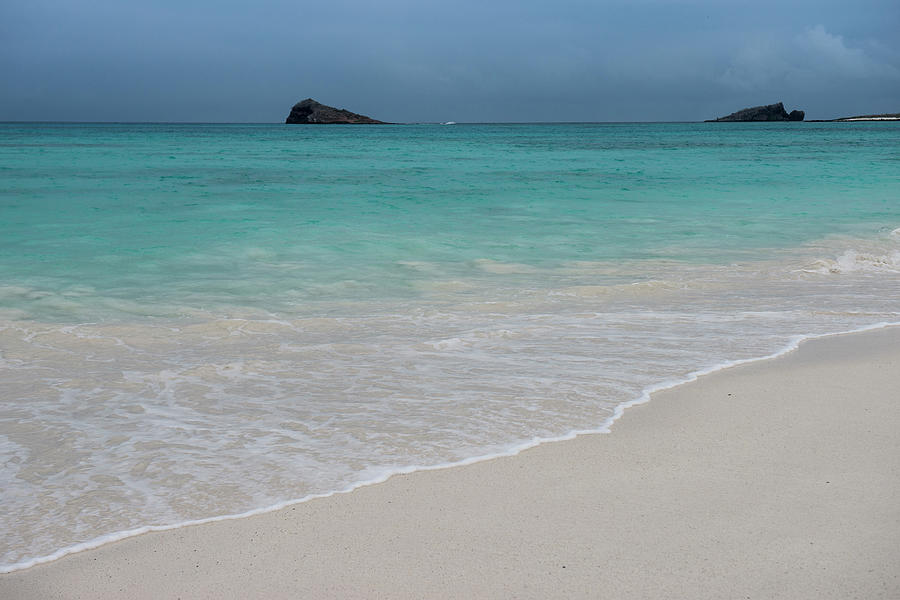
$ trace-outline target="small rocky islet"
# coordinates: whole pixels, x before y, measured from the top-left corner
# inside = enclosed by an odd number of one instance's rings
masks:
[[[340,109],[322,104],[310,97],[295,104],[292,108],[285,122],[287,124],[384,124],[386,123],[367,116]]]
[[[705,121],[708,122],[762,122],[785,121],[803,121],[805,117],[805,112],[801,110],[794,110],[789,113],[786,110],[782,102],[773,104],[742,109],[726,116]]]
[[[786,121],[805,121],[805,112],[801,110],[794,110],[788,113],[781,102],[778,103],[742,109],[729,115],[715,119],[711,119],[704,122],[763,122]],[[812,119],[807,122],[842,122],[865,121],[900,121],[900,113],[882,113],[830,119]]]

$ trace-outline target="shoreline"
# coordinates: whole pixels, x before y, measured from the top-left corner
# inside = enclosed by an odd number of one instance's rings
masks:
[[[7,589],[10,597],[117,597],[123,585],[136,597],[155,597],[177,592],[193,597],[226,597],[253,589],[270,598],[309,593],[319,597],[385,594],[389,597],[456,596],[490,597],[516,595],[544,597],[553,590],[540,587],[549,583],[564,585],[555,569],[546,572],[547,577],[529,576],[535,564],[512,582],[498,549],[523,552],[522,540],[504,547],[505,535],[521,527],[539,551],[531,561],[560,553],[566,543],[580,540],[579,531],[571,531],[571,511],[561,509],[560,498],[546,497],[549,480],[567,490],[590,488],[597,493],[589,498],[570,497],[562,504],[573,503],[584,508],[597,494],[632,505],[648,500],[645,494],[634,494],[634,460],[637,453],[652,458],[645,466],[672,456],[659,448],[666,436],[681,436],[674,458],[687,460],[683,447],[695,442],[695,430],[716,429],[717,422],[704,412],[718,410],[718,420],[735,418],[730,408],[748,410],[756,419],[742,425],[759,429],[768,413],[760,407],[709,405],[709,389],[746,379],[743,395],[757,393],[779,377],[790,385],[792,369],[813,369],[824,378],[836,365],[872,373],[871,363],[896,365],[900,356],[900,328],[881,325],[859,332],[818,336],[803,344],[798,352],[791,351],[796,344],[771,357],[757,359],[689,376],[690,385],[674,384],[649,391],[630,405],[642,404],[652,392],[654,402],[632,411],[606,436],[582,436],[555,444],[535,442],[533,447],[505,458],[471,460],[464,469],[433,467],[393,476],[383,482],[358,487],[351,493],[338,493],[250,517],[232,518],[198,526],[185,526],[128,538],[0,576],[0,593]],[[409,577],[420,552],[400,552],[407,560],[391,564],[392,535],[417,549],[434,549],[431,576],[439,565],[458,565],[460,560],[481,557],[467,568],[456,567],[457,577]],[[678,468],[672,473],[652,470],[639,479],[648,493],[659,485],[670,499],[686,491]],[[517,493],[545,509],[535,511],[542,519],[511,519],[503,512],[485,516],[486,507],[514,507]],[[701,502],[698,508],[715,513],[742,483],[733,477],[707,490],[719,500]],[[630,532],[629,545],[650,550],[654,536],[674,524],[665,522]],[[487,558],[505,566],[483,576],[478,589],[469,589],[459,575],[488,568]],[[568,590],[565,595],[585,594],[600,581],[609,586],[621,574],[605,572],[606,579],[597,580],[597,573]],[[747,461],[755,474],[760,470],[754,451],[760,447],[737,444],[731,460]],[[601,519],[605,531],[614,528],[619,516],[595,510],[582,515],[588,519]],[[480,523],[491,534],[479,543],[471,544],[471,523]],[[849,382],[827,381],[820,393],[848,392]],[[432,547],[430,542],[448,536],[455,541],[458,552]],[[260,566],[248,556],[248,535],[251,548],[279,567]],[[807,397],[795,411],[801,418],[814,420],[821,415],[802,414],[802,409],[816,406],[816,399]],[[883,396],[897,389],[897,381],[881,371]],[[392,573],[404,587],[391,587],[386,579],[372,578],[372,572]],[[887,454],[892,494],[898,493],[897,470]],[[602,540],[592,539],[592,552],[628,552],[621,548],[602,547]],[[900,590],[896,575],[892,582],[883,579],[885,597]],[[798,588],[784,597],[827,597],[820,588],[814,596]],[[678,422],[666,421],[666,412],[690,409]],[[568,561],[585,566],[591,555],[576,553]],[[598,451],[618,458],[612,462],[590,460]],[[528,590],[514,591],[505,584],[528,582]],[[869,427],[897,422],[880,415]],[[646,507],[639,519],[658,518],[651,507]],[[894,521],[885,533],[895,539],[899,529]],[[289,577],[299,569],[310,576],[299,581]],[[469,506],[466,514],[446,518],[461,506]],[[505,493],[483,487],[496,481]],[[853,506],[840,506],[836,514],[856,510]],[[825,460],[814,454],[810,457],[814,467]],[[683,536],[674,535],[676,545],[688,542]],[[569,537],[555,534],[554,529],[569,530]],[[367,567],[360,572],[348,568],[354,564]],[[791,462],[797,451],[779,458]],[[627,587],[617,597],[632,593],[635,589]],[[261,587],[241,587],[248,580]],[[690,595],[705,597],[698,587]],[[829,406],[829,410],[842,414],[840,407]],[[740,422],[730,423],[740,434]],[[608,485],[607,479],[619,481],[619,485]],[[196,571],[187,565],[197,559]],[[375,566],[379,558],[390,564]],[[833,597],[848,597],[847,590]],[[648,440],[656,440],[657,444],[648,448]],[[781,419],[772,426],[785,427]],[[302,549],[302,557],[290,554]],[[857,387],[866,384],[857,377]],[[896,427],[891,442],[896,445]]]
[[[0,565],[0,576],[30,569],[36,566],[52,563],[68,556],[91,550],[144,534],[172,531],[184,528],[249,518],[285,510],[296,505],[344,494],[348,494],[365,487],[382,484],[394,477],[424,472],[462,467],[487,461],[517,456],[523,452],[547,444],[570,441],[582,436],[611,433],[613,427],[625,414],[628,409],[651,401],[653,395],[693,383],[704,377],[742,365],[774,360],[794,352],[804,343],[820,339],[854,334],[894,327],[900,329],[900,322],[880,322],[853,330],[831,333],[803,335],[797,336],[781,349],[764,356],[728,361],[693,371],[678,379],[665,380],[645,388],[638,397],[617,405],[613,414],[594,428],[573,430],[556,437],[537,438],[517,444],[499,452],[466,458],[455,462],[424,466],[413,465],[387,471],[373,478],[355,483],[346,488],[327,492],[316,493],[239,513],[220,515],[166,525],[148,525],[104,535],[70,546],[62,548],[51,554],[34,558],[10,565]]]

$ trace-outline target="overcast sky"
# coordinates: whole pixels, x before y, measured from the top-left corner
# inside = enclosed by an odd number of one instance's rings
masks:
[[[303,0],[145,0],[1,0],[0,11],[0,120],[282,122],[293,103],[306,97],[388,121],[602,121],[703,120],[749,106],[783,101],[788,109],[805,109],[808,118],[827,118],[873,112],[900,112],[900,0],[735,1],[731,0],[453,0],[337,0],[310,2]]]

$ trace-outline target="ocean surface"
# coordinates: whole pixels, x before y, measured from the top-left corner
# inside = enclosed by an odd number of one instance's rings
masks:
[[[326,126],[0,123],[0,571],[12,570],[135,532],[265,509],[379,480],[392,473],[513,452],[536,442],[606,429],[623,408],[652,391],[738,361],[777,354],[804,337],[900,322],[900,123],[759,123]]]

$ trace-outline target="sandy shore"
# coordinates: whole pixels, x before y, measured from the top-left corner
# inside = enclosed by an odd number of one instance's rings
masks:
[[[810,341],[783,358],[732,368],[653,396],[651,403],[631,408],[608,435],[592,435],[469,466],[394,477],[387,482],[260,516],[143,535],[0,577],[0,599],[89,598],[535,598],[900,598],[900,327]]]

